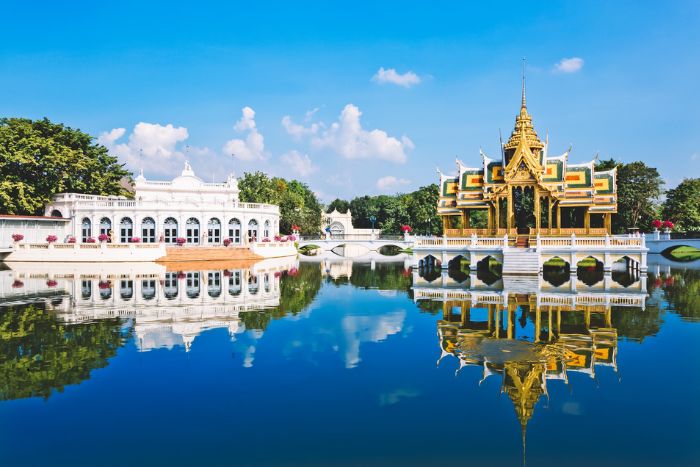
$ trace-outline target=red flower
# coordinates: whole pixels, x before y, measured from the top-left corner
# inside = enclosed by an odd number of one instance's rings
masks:
[[[233,273],[229,270],[225,270],[224,269],[223,274],[226,277],[230,277],[232,274]]]
[[[229,238],[225,238],[227,239],[224,239],[223,244],[225,247],[228,247],[232,242],[233,241]]]
[[[412,232],[412,228],[408,225],[401,225],[401,231],[404,233],[408,233]]]
[[[181,271],[177,273],[177,279],[182,279],[186,278],[186,274],[183,272]]]
[[[49,287],[56,287],[57,283],[55,280],[47,280],[46,285]]]
[[[20,280],[15,280],[12,284],[12,288],[22,288],[24,285],[24,283]]]
[[[110,289],[111,287],[111,282],[109,281],[100,281],[98,285],[98,288],[101,289]]]
[[[98,240],[101,242],[105,242],[110,241],[110,236],[106,234],[103,233],[98,236]]]
[[[280,271],[276,271],[274,274],[275,279],[276,278],[279,278],[281,276],[281,272]]]
[[[22,234],[12,234],[12,237],[13,241],[18,242],[24,239],[24,235]]]
[[[141,242],[141,238],[137,237],[132,237],[130,241],[132,242],[130,243],[139,243]]]
[[[178,246],[182,246],[186,243],[186,239],[182,237],[178,237],[176,240],[176,242]]]
[[[288,270],[288,275],[292,276],[296,276],[298,273],[298,269],[294,267]]]
[[[663,222],[663,227],[667,229],[673,229],[674,227],[674,223],[671,221],[669,220],[667,220]]]
[[[657,229],[661,228],[662,224],[662,222],[660,219],[656,219],[652,221],[652,226],[656,229]]]
[[[71,244],[75,244],[76,242],[76,238],[72,236],[70,236],[67,241],[67,243]]]
[[[56,235],[51,234],[46,237],[46,241],[49,243],[52,243],[57,241],[58,239]]]
[[[294,224],[291,227],[293,231],[300,231],[300,227],[298,225]]]
[[[93,237],[89,237],[84,241],[87,243],[96,243],[96,241]]]

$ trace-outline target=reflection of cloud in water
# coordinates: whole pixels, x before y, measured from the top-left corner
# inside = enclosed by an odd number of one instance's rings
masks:
[[[345,362],[346,368],[355,368],[360,361],[360,344],[363,342],[381,342],[391,335],[398,334],[402,329],[406,314],[405,310],[401,310],[382,315],[364,316],[345,316],[342,321],[342,327],[346,344],[345,353]]]
[[[389,392],[383,393],[379,395],[379,405],[384,406],[393,405],[400,402],[403,399],[418,397],[421,393],[419,390],[411,388],[398,388],[394,390]]]
[[[583,411],[580,403],[576,402],[567,402],[562,405],[562,411],[564,414],[576,416],[583,415]]]
[[[385,297],[396,297],[398,293],[397,292],[396,290],[378,290],[377,293],[382,296]]]

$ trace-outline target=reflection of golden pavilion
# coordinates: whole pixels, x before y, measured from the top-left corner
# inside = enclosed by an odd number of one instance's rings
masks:
[[[568,372],[574,371],[586,373],[593,377],[596,365],[612,366],[616,371],[617,333],[611,322],[611,304],[572,305],[563,303],[558,305],[542,305],[535,294],[508,294],[506,304],[475,302],[471,300],[448,299],[443,302],[443,317],[438,322],[438,333],[441,351],[440,361],[450,355],[459,358],[459,370],[466,366],[479,366],[483,368],[483,380],[493,374],[500,374],[502,378],[501,391],[507,394],[513,404],[524,435],[526,426],[540,397],[547,394],[547,380],[558,379],[568,382]],[[534,335],[531,341],[516,339],[517,320],[516,315],[518,307],[534,321]],[[471,319],[473,308],[486,309],[486,320]]]

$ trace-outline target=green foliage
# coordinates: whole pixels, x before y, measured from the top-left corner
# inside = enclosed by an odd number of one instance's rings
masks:
[[[336,198],[328,205],[326,209],[326,214],[336,210],[341,213],[346,213],[350,206],[350,202]]]
[[[295,315],[302,311],[312,303],[320,289],[321,283],[321,270],[319,264],[307,263],[302,263],[294,276],[287,274],[280,279],[280,306],[272,309],[242,312],[239,317],[247,329],[254,329],[265,330],[272,320],[280,319],[290,314]]]
[[[653,220],[658,217],[659,205],[659,199],[663,191],[663,181],[656,168],[649,167],[641,161],[624,164],[611,159],[596,164],[596,170],[600,171],[607,170],[617,167],[618,213],[612,217],[612,228],[614,233],[626,233],[629,228],[638,227],[644,230],[649,229]]]
[[[73,192],[102,195],[128,195],[119,183],[122,178],[131,175],[116,158],[110,155],[105,147],[94,143],[91,136],[76,129],[53,123],[46,119],[33,121],[21,118],[2,118],[0,122],[0,214],[25,214],[36,215],[43,214],[43,208],[56,193]]]
[[[687,232],[696,232],[700,231],[700,178],[686,178],[677,187],[672,189],[667,192],[665,201],[663,207],[663,218],[674,222],[676,229]]]
[[[127,337],[122,334],[120,321],[116,319],[107,319],[84,324],[71,325],[61,324],[51,312],[33,305],[24,305],[0,310],[0,400],[10,400],[31,397],[39,397],[48,398],[54,390],[62,391],[65,386],[79,383],[89,378],[93,369],[105,367],[108,361],[124,343]]]
[[[295,224],[299,226],[303,234],[317,234],[320,230],[321,205],[316,196],[307,185],[296,180],[289,181],[278,177],[269,178],[266,174],[258,171],[254,173],[245,173],[243,177],[239,179],[240,199],[243,202],[278,204],[280,208],[280,233],[291,233],[291,227]]]
[[[696,321],[700,318],[700,271],[689,269],[683,270],[674,270],[667,280],[663,288],[665,296],[672,309],[682,317]]]
[[[438,196],[438,188],[437,183],[420,188],[412,193],[405,194],[356,197],[349,202],[337,199],[328,206],[327,213],[337,208],[339,212],[347,212],[346,206],[351,210],[353,225],[358,228],[372,228],[370,217],[376,217],[375,227],[385,233],[392,234],[401,234],[401,225],[410,225],[415,233],[425,234],[429,231],[434,234],[439,234],[441,230],[441,222],[436,211]]]

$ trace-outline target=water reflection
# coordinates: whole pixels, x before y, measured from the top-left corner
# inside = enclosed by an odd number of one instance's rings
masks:
[[[116,396],[122,388],[139,388],[130,405],[143,398],[158,406],[139,408],[139,413],[161,410],[165,414],[175,399],[199,425],[237,416],[246,431],[224,432],[243,443],[253,442],[247,437],[280,419],[300,423],[299,431],[329,444],[325,430],[334,425],[332,436],[343,439],[374,430],[400,433],[395,463],[411,463],[399,453],[416,443],[424,450],[436,445],[399,429],[401,424],[411,420],[435,428],[434,408],[444,403],[445,394],[457,397],[482,385],[481,394],[470,392],[479,402],[466,397],[449,409],[456,419],[468,416],[494,430],[494,417],[517,423],[530,444],[547,451],[542,439],[556,436],[551,425],[563,422],[548,404],[561,404],[571,414],[579,407],[598,407],[632,394],[649,397],[639,385],[624,387],[617,379],[622,372],[629,381],[636,360],[659,350],[659,338],[650,348],[645,341],[660,332],[669,312],[691,321],[700,318],[700,272],[651,264],[648,278],[621,271],[546,271],[540,276],[504,276],[490,262],[472,272],[468,267],[410,269],[405,262],[360,262],[343,259],[271,261],[243,267],[184,270],[121,265],[100,269],[69,266],[47,272],[31,264],[0,272],[0,397],[4,400],[48,396],[90,378],[97,367],[109,384],[75,391],[73,401]],[[486,400],[499,392],[505,395],[505,419]],[[143,365],[147,384],[129,385],[130,373]],[[159,406],[148,391],[173,392],[173,398]],[[216,417],[201,415],[200,401],[211,401]],[[210,441],[211,432],[202,434],[208,439],[188,438],[198,449]],[[293,408],[279,394],[280,387],[297,398]],[[448,419],[440,419],[447,432],[459,431]],[[574,401],[564,399],[563,388],[572,388]],[[225,403],[244,399],[252,409]],[[474,444],[487,443],[487,437],[476,432]],[[507,449],[521,451],[520,443],[513,438]],[[585,385],[590,380],[601,387],[594,393]],[[313,412],[315,420],[304,425],[304,415]],[[191,405],[186,402],[181,391],[192,392]],[[650,366],[635,370],[646,379]],[[360,453],[365,439],[353,438]],[[241,464],[256,463],[242,453]],[[432,450],[436,462],[446,453]],[[148,445],[139,444],[139,450],[151,453]],[[78,417],[86,409],[73,405]],[[269,414],[259,408],[267,404],[272,407]],[[503,436],[520,434],[515,427]],[[659,356],[654,363],[675,357]],[[201,463],[217,463],[206,457]],[[348,423],[333,425],[340,418]]]

